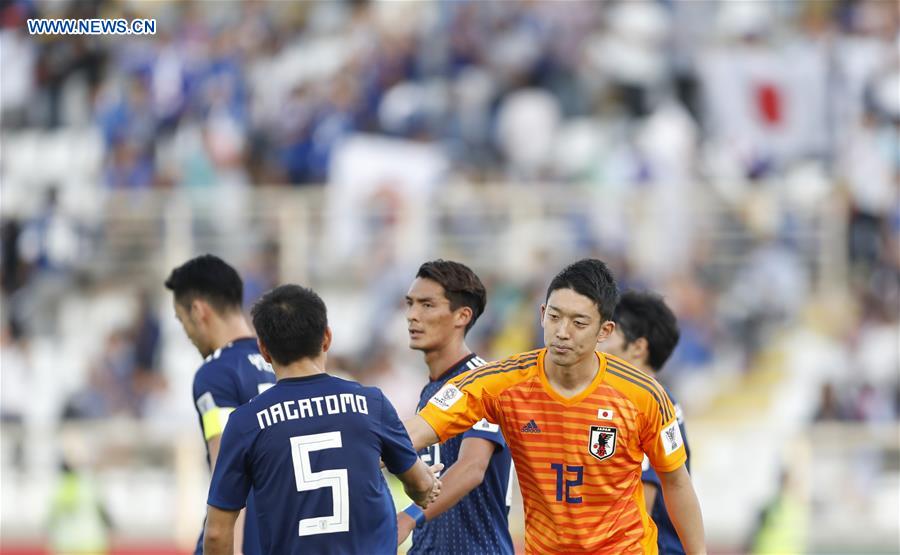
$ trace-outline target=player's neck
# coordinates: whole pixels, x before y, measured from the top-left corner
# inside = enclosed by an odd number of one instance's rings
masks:
[[[562,397],[573,397],[579,394],[592,383],[600,368],[598,359],[595,355],[571,366],[558,366],[552,363],[548,358],[544,358],[544,369],[549,383]]]
[[[287,378],[298,378],[311,376],[325,373],[326,360],[324,354],[314,359],[308,358],[304,358],[287,365],[281,365],[273,362],[273,368],[275,372],[277,381]]]
[[[254,337],[253,332],[241,313],[237,312],[222,317],[212,324],[211,335],[213,350],[217,350],[238,339],[250,337]]]
[[[454,364],[461,360],[472,352],[467,346],[464,341],[454,341],[438,350],[429,351],[424,353],[426,363],[429,369],[429,375],[431,379],[436,379],[448,370]]]
[[[656,372],[653,368],[646,364],[640,364],[636,365],[640,370],[651,377],[656,378]]]

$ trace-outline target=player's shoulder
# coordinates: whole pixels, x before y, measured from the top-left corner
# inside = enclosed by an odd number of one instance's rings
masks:
[[[266,408],[283,400],[284,392],[282,388],[279,388],[277,382],[276,383],[260,392],[242,404],[235,408],[229,419],[237,418],[242,419],[252,418],[255,422],[255,416],[257,412]]]
[[[228,344],[216,350],[205,358],[195,374],[202,376],[228,374],[234,374],[249,369],[272,372],[271,366],[259,352],[256,342],[251,338],[245,338]]]
[[[537,371],[538,361],[543,349],[538,349],[517,354],[488,363],[463,373],[451,380],[452,384],[460,389],[473,384],[483,385],[489,389],[502,389],[520,382]]]
[[[520,369],[528,368],[537,366],[539,355],[545,349],[537,349],[512,355],[505,358],[485,363],[474,369],[475,372],[494,371],[494,370],[515,368]]]
[[[651,406],[654,411],[658,409],[663,413],[663,417],[666,421],[674,416],[673,409],[663,386],[653,377],[624,360],[608,353],[602,353],[606,361],[605,381],[620,393],[626,397],[639,407]]]
[[[205,358],[194,374],[193,382],[195,387],[207,387],[218,384],[219,385],[233,382],[234,366],[233,361],[225,360],[213,353]]]

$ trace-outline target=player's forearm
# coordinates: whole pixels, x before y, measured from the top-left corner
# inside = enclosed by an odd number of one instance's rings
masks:
[[[240,512],[234,526],[233,538],[233,553],[237,555],[243,553],[243,545],[244,531],[246,516],[246,509],[240,510]]]
[[[228,511],[208,505],[207,519],[204,534],[204,555],[233,555],[234,551],[234,531],[235,523],[238,517],[239,511]]]
[[[699,502],[687,471],[683,467],[671,473],[659,473],[661,481],[663,495],[667,512],[678,534],[685,552],[689,555],[705,555],[706,551],[703,522]]]
[[[448,469],[441,477],[442,488],[441,493],[425,511],[426,520],[433,520],[454,506],[466,495],[482,483],[485,470],[482,466],[457,462]]]
[[[234,551],[234,543],[233,530],[228,530],[218,527],[211,527],[207,525],[204,535],[204,547],[203,551],[204,555],[233,555]]]
[[[418,459],[415,464],[408,470],[398,476],[404,486],[405,493],[417,504],[424,507],[428,505],[428,498],[433,486],[434,478],[432,474],[425,463]]]
[[[413,445],[413,448],[417,451],[439,442],[439,437],[432,428],[421,416],[416,415],[403,422],[405,429],[409,435]]]

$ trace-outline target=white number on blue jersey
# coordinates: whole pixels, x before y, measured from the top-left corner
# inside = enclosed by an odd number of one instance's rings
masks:
[[[334,514],[326,516],[303,519],[299,520],[299,536],[306,536],[349,531],[349,492],[347,468],[333,469],[316,472],[311,471],[310,452],[315,451],[342,447],[341,431],[290,437],[291,449],[297,488],[299,492],[329,487],[332,491]]]
[[[422,461],[431,466],[437,464],[441,462],[440,451],[440,444],[436,443],[429,447],[426,452],[421,457]],[[439,472],[438,476],[441,474]]]

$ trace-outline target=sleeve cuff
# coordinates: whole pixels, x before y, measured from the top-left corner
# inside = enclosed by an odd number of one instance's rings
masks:
[[[662,472],[669,472],[673,471],[677,469],[686,463],[687,459],[687,455],[682,455],[677,461],[661,466],[653,466],[653,468],[657,473]]]
[[[443,443],[452,436],[447,435],[445,431],[440,430],[431,419],[426,411],[424,410],[419,412],[418,416],[420,416],[432,429],[439,438],[439,443]]]
[[[211,499],[206,500],[208,505],[224,511],[239,511],[245,508],[246,503],[242,504],[237,504],[225,502],[221,501],[223,500],[209,498]]]

